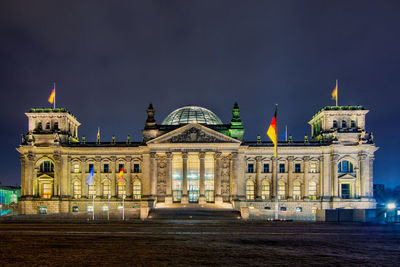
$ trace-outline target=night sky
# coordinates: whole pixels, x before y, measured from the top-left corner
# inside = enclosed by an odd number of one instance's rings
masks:
[[[113,134],[118,141],[125,141],[128,134],[133,141],[140,141],[148,104],[152,102],[156,112],[156,119],[159,124],[170,112],[184,105],[196,105],[205,107],[216,113],[224,123],[229,123],[234,102],[238,101],[246,132],[246,140],[256,140],[257,134],[261,134],[263,140],[267,140],[266,129],[273,115],[275,102],[279,104],[278,125],[281,130],[286,125],[295,140],[303,140],[305,133],[311,133],[307,121],[322,107],[336,104],[329,97],[337,79],[339,79],[339,105],[362,105],[371,111],[367,115],[367,130],[373,132],[376,145],[380,148],[376,154],[374,182],[392,187],[399,184],[400,114],[399,96],[400,72],[400,1],[231,1],[5,1],[0,2],[0,78],[1,100],[0,165],[2,172],[0,180],[4,185],[20,184],[20,164],[17,149],[21,141],[21,134],[28,131],[27,117],[23,114],[33,107],[51,107],[47,100],[55,80],[57,107],[67,107],[80,120],[79,136],[86,136],[87,141],[95,141],[97,127],[101,127],[101,141],[110,141]]]

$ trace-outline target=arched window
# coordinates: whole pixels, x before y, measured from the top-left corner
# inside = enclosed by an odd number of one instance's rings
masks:
[[[246,183],[246,199],[249,200],[253,200],[254,198],[254,182],[252,180],[248,180]]]
[[[103,196],[104,196],[108,198],[110,196],[111,192],[110,187],[110,183],[108,179],[104,181],[103,186]]]
[[[342,128],[346,128],[347,126],[347,124],[345,120],[342,120]]]
[[[136,200],[140,200],[141,198],[141,184],[140,180],[135,180],[133,184],[133,198]]]
[[[55,122],[54,125],[54,129],[57,130],[59,129],[58,122]]]
[[[309,184],[309,188],[308,192],[309,194],[309,198],[313,200],[316,200],[317,192],[317,184],[315,182],[311,181]]]
[[[301,196],[301,183],[299,181],[295,181],[293,184],[293,199],[298,200],[300,200]]]
[[[75,180],[73,184],[73,197],[76,198],[80,198],[81,196],[81,182],[79,180]]]
[[[265,180],[263,180],[262,185],[262,198],[263,200],[270,199],[270,186],[269,181]]]
[[[49,130],[50,128],[50,122],[47,122],[46,125],[46,129]]]
[[[92,198],[96,196],[96,191],[95,189],[96,183],[97,182],[93,181],[93,184],[89,186],[89,188],[88,193],[90,198]]]
[[[338,127],[337,122],[336,120],[333,120],[333,128],[337,128]]]
[[[353,173],[354,170],[353,165],[352,163],[346,160],[342,160],[344,161],[339,162],[338,167],[338,172],[341,173]]]
[[[37,127],[38,130],[42,130],[42,122],[38,122]]]
[[[279,181],[278,184],[278,198],[281,199],[285,199],[286,197],[285,182],[283,181]]]
[[[54,172],[54,164],[52,162],[48,161],[44,161],[44,162],[40,164],[40,172],[45,173],[49,173]]]

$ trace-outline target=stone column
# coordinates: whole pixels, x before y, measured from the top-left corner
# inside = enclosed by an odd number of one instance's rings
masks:
[[[214,174],[214,182],[215,198],[214,200],[216,204],[221,204],[223,201],[221,193],[221,174],[220,170],[221,162],[221,154],[220,152],[216,152],[214,155],[214,169],[215,167]]]
[[[322,172],[323,188],[323,192],[324,200],[326,201],[330,201],[333,195],[332,194],[332,183],[333,178],[331,172],[332,174],[331,159],[331,155],[329,154],[325,154],[321,157],[323,157],[323,161],[322,163],[323,167],[321,171]]]
[[[232,160],[231,161],[232,170],[231,175],[231,181],[230,185],[231,189],[230,195],[231,193],[231,199],[233,200],[237,200],[238,198],[238,188],[239,172],[240,168],[239,163],[240,165],[238,158],[238,153],[236,152],[232,152],[231,155]]]
[[[333,198],[337,200],[339,197],[339,193],[338,170],[338,160],[339,156],[338,154],[334,154],[333,153],[331,162],[332,164],[331,169],[332,167],[333,183],[333,192],[332,194]]]
[[[151,190],[150,195],[151,193],[151,198],[154,199],[156,198],[157,193],[156,188],[157,190],[157,167],[156,154],[155,152],[151,152],[150,155],[150,160],[151,178]]]
[[[142,185],[142,200],[146,202],[149,198],[151,194],[151,172],[152,174],[151,165],[151,158],[150,153],[146,152],[144,153],[143,154],[143,160],[141,168],[142,172],[142,181],[141,179]],[[146,205],[148,204],[143,204]]]
[[[132,173],[131,175],[132,169],[132,157],[128,156],[126,158],[126,168],[125,168],[127,172],[126,177],[125,192],[126,190],[126,199],[131,200],[132,198],[133,191],[132,184]]]
[[[278,191],[278,187],[276,179],[276,175],[278,171],[278,161],[275,157],[271,157],[271,161],[272,165],[271,167],[272,171],[271,191],[271,199],[275,199],[277,196]]]
[[[182,194],[181,203],[183,204],[187,204],[188,202],[187,184],[187,162],[188,156],[187,152],[182,152],[183,166],[182,177],[183,181],[182,182]]]
[[[81,197],[84,198],[88,198],[88,187],[86,181],[87,175],[86,171],[88,167],[88,163],[86,162],[87,160],[85,156],[81,156],[80,158],[81,162],[80,164],[81,180]]]
[[[303,167],[304,175],[304,180],[303,184],[304,188],[303,193],[303,197],[304,199],[308,199],[309,197],[309,185],[308,187],[309,181],[309,163],[310,157],[308,156],[304,156],[303,159],[304,169]]]
[[[94,177],[95,184],[95,188],[96,198],[100,198],[101,196],[101,158],[100,156],[96,156],[95,158],[96,160],[94,168],[95,172]]]
[[[317,198],[318,196],[322,199],[323,199],[325,195],[324,193],[324,189],[325,183],[323,173],[323,164],[324,158],[323,156],[319,156],[319,164],[318,168],[319,174],[319,189],[317,189]]]
[[[287,157],[288,165],[288,184],[287,182],[288,188],[287,193],[289,201],[293,199],[293,164],[294,157],[293,156],[289,156]],[[279,166],[278,167],[279,169]]]
[[[368,170],[369,166],[369,160],[367,154],[365,153],[360,152],[359,155],[360,176],[361,177],[357,177],[360,179],[361,189],[361,196],[362,198],[366,198],[368,197],[367,193],[369,190],[369,174]]]
[[[71,157],[66,155],[62,155],[61,158],[62,164],[62,168],[60,186],[60,196],[64,198],[70,196],[71,196],[70,190],[69,190],[71,186],[70,175],[71,177],[71,168],[70,170],[71,162]]]
[[[262,157],[260,156],[258,156],[254,159],[256,159],[256,176],[255,193],[255,198],[261,200],[262,198],[262,185],[261,180],[262,162]]]
[[[111,198],[115,199],[117,197],[116,180],[116,162],[117,158],[114,156],[112,156],[111,159],[111,173],[109,179],[110,177],[110,184]]]
[[[170,152],[166,152],[167,163],[166,172],[167,170],[166,177],[166,192],[165,203],[167,204],[171,204],[173,203],[172,190],[172,153]]]
[[[369,174],[368,179],[369,185],[368,192],[366,189],[366,194],[370,199],[373,198],[373,165],[374,159],[375,159],[373,155],[369,157]]]
[[[199,200],[199,204],[204,204],[206,203],[205,194],[205,154],[204,152],[200,152],[199,154],[200,164],[200,185],[200,190],[199,195],[200,193]]]

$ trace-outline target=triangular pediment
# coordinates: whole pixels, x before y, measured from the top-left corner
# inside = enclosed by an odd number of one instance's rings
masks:
[[[186,125],[165,134],[158,137],[147,142],[147,144],[174,143],[237,143],[241,143],[239,140],[232,138],[221,133],[204,126],[197,123],[191,123]]]

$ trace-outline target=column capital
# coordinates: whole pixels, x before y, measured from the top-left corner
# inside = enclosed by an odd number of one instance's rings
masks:
[[[114,162],[118,159],[117,158],[116,156],[112,156],[110,157],[112,162]]]
[[[29,151],[27,155],[27,159],[30,161],[34,161],[36,156],[35,155],[32,151]]]
[[[287,159],[289,162],[293,161],[294,160],[294,156],[288,156]]]
[[[97,162],[101,162],[101,156],[95,156],[95,161]]]
[[[257,162],[261,162],[262,160],[262,156],[257,156],[255,157],[256,161]]]
[[[156,157],[156,152],[150,152],[150,155],[151,159],[155,159]]]
[[[332,161],[337,161],[339,158],[339,154],[335,153],[333,154],[332,155]]]
[[[310,156],[304,156],[303,159],[305,161],[309,161],[310,160]]]
[[[215,158],[216,159],[220,159],[222,154],[221,152],[215,152],[214,156]]]
[[[167,159],[171,159],[172,157],[172,152],[166,152],[166,155]]]
[[[132,157],[130,156],[126,156],[125,158],[127,162],[130,162],[132,159]]]
[[[205,152],[199,152],[199,157],[200,159],[204,159],[205,157]]]
[[[360,160],[365,160],[368,156],[368,154],[364,152],[360,152],[359,151],[358,156]]]
[[[231,155],[232,160],[233,159],[237,159],[238,155],[238,152],[232,152]]]
[[[188,157],[188,152],[184,151],[183,153],[182,151],[182,157],[183,159],[187,159]]]

